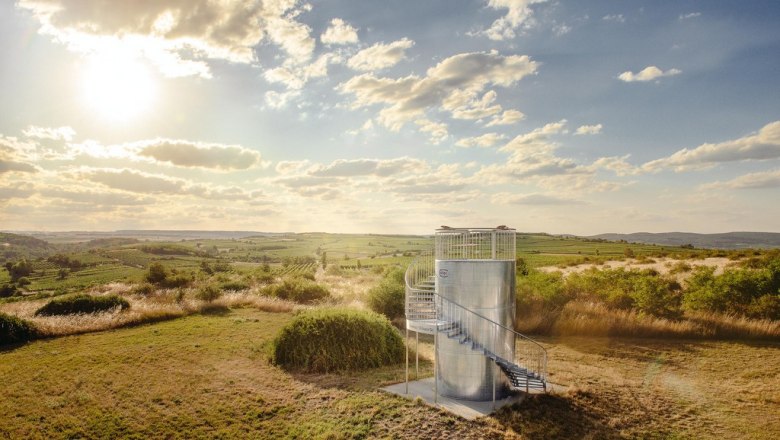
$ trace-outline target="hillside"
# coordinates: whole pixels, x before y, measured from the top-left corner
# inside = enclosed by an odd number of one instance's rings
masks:
[[[735,232],[711,234],[705,234],[678,232],[660,233],[654,233],[638,232],[640,233],[623,234],[609,233],[586,237],[590,239],[600,239],[612,241],[618,241],[622,240],[635,243],[643,243],[674,246],[692,245],[697,248],[730,249],[761,248],[780,248],[780,233],[762,232]]]
[[[35,258],[48,256],[54,251],[54,247],[48,242],[33,237],[4,232],[0,232],[0,257],[4,260],[11,260],[23,257],[28,258]]]

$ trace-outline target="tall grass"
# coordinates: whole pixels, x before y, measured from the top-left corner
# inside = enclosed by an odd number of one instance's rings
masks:
[[[610,308],[601,303],[573,300],[557,309],[544,308],[540,302],[527,304],[518,316],[516,322],[516,328],[520,333],[568,336],[611,336],[666,338],[716,339],[780,339],[780,321],[750,319],[745,317],[711,312],[686,312],[680,319],[670,319],[649,315],[633,310],[625,310]]]
[[[93,289],[89,293],[93,295],[110,294],[121,295],[131,306],[125,310],[115,309],[100,313],[84,313],[69,315],[45,316],[36,316],[35,312],[44,304],[45,300],[22,301],[0,305],[0,312],[21,318],[35,326],[41,337],[54,337],[100,331],[173,319],[218,308],[239,307],[251,307],[270,312],[289,312],[303,307],[292,302],[260,295],[259,291],[228,292],[213,302],[195,300],[196,288],[180,289],[156,289],[151,292],[145,291],[141,294],[133,294],[134,286],[118,283],[113,283]]]

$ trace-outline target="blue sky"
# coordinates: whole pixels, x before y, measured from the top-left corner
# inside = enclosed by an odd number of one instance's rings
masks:
[[[729,2],[462,0],[411,2],[162,0],[155,2],[80,0],[24,0],[0,3],[0,227],[7,230],[232,229],[295,231],[426,233],[440,225],[483,226],[506,224],[521,230],[588,235],[605,232],[668,231],[719,232],[742,230],[780,231],[780,5],[773,1]]]

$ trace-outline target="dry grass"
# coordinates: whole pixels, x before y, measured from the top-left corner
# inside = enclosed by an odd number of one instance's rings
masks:
[[[342,269],[338,271],[334,271],[330,269],[326,271],[319,269],[316,275],[316,280],[327,287],[330,291],[332,296],[344,304],[357,308],[361,308],[365,309],[364,300],[366,298],[368,290],[377,285],[382,278],[382,275],[366,270],[359,271]]]
[[[193,298],[195,289],[159,289],[148,295],[132,295],[132,285],[113,283],[94,288],[87,292],[92,295],[102,295],[115,294],[120,295],[130,303],[130,308],[124,311],[117,309],[102,313],[49,316],[35,316],[35,311],[46,303],[48,299],[0,304],[0,311],[20,317],[32,322],[44,337],[55,337],[100,331],[178,318],[197,313],[211,313],[233,307],[249,307],[268,312],[289,312],[304,307],[293,302],[262,296],[255,291],[228,292],[216,301],[210,302],[199,301]]]
[[[534,397],[513,408],[500,411],[496,416],[499,422],[531,439],[568,438],[650,438],[775,439],[780,435],[780,420],[776,416],[780,411],[780,346],[777,342],[757,343],[710,341],[670,341],[618,338],[572,337],[552,337],[543,339],[549,355],[550,381],[569,387],[564,393]]]
[[[578,301],[570,301],[561,310],[546,310],[532,304],[519,314],[516,327],[519,332],[530,334],[580,336],[617,336],[663,338],[732,339],[752,339],[775,340],[780,339],[780,321],[747,319],[743,317],[712,313],[686,313],[682,319],[676,320],[655,317],[631,310],[610,309],[601,304]]]

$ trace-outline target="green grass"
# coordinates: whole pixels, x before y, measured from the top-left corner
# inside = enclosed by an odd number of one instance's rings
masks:
[[[378,386],[403,381],[403,368],[397,365],[347,374],[292,374],[267,363],[268,342],[292,319],[292,314],[240,309],[221,315],[196,315],[156,324],[34,342],[0,352],[0,377],[9,378],[0,382],[0,438],[448,438],[476,439],[521,438],[536,439],[559,438],[740,438],[773,439],[780,435],[780,391],[775,384],[780,374],[780,347],[778,343],[709,342],[600,338],[544,338],[548,350],[550,381],[569,388],[561,393],[535,397],[517,406],[501,410],[495,417],[468,422],[438,410],[377,391]],[[430,357],[430,344],[422,337],[423,353]],[[424,360],[421,371],[430,375],[430,363]]]
[[[241,308],[226,315],[199,315],[151,325],[106,332],[34,342],[11,351],[0,351],[0,377],[14,379],[0,381],[0,438],[270,438],[381,438],[388,437],[433,438],[446,432],[455,438],[503,438],[503,432],[485,421],[469,423],[435,409],[416,406],[413,402],[377,391],[377,387],[389,381],[401,381],[403,376],[401,368],[369,370],[358,375],[292,375],[267,363],[267,343],[292,316],[288,314],[274,314]]]

